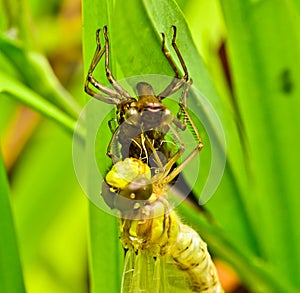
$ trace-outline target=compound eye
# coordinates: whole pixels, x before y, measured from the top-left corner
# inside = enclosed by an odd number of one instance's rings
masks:
[[[150,180],[143,174],[139,175],[122,190],[121,190],[119,194],[124,197],[133,200],[148,200],[152,193],[152,184]]]
[[[128,118],[129,118],[138,114],[138,113],[137,109],[133,108],[131,108],[127,110],[125,116],[126,121]]]
[[[173,115],[171,111],[168,109],[167,108],[164,112],[164,116],[163,123],[167,124],[171,123],[173,119]]]

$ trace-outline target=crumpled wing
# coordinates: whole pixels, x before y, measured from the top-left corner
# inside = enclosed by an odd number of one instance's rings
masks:
[[[155,258],[151,253],[139,250],[137,254],[132,250],[128,250],[125,256],[123,276],[122,280],[121,293],[180,293],[185,292],[190,293],[195,292],[190,288],[190,284],[186,272],[180,269],[170,255],[169,253]]]

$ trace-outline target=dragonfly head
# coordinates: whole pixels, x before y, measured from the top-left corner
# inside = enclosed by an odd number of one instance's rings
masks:
[[[117,209],[121,211],[126,211],[138,208],[144,204],[150,197],[153,191],[151,177],[151,172],[148,166],[139,160],[132,158],[128,158],[123,161],[116,163],[108,173],[102,185],[102,196],[107,205],[113,209]]]
[[[104,181],[102,185],[102,196],[104,200],[109,207],[113,209],[117,209],[120,211],[127,211],[135,209],[143,205],[150,197],[152,193],[152,182],[144,175],[139,175],[135,178],[122,189],[118,189],[110,186]]]

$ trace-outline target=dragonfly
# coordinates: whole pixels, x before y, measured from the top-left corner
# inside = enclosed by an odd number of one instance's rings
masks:
[[[169,205],[167,192],[170,174],[171,165],[166,166],[152,177],[149,165],[135,158],[127,158],[114,164],[106,176],[101,195],[114,198],[114,203],[119,211],[120,240],[126,252],[125,257],[121,293],[156,292],[224,292],[218,278],[217,272],[209,253],[206,245],[197,232],[187,225],[182,223],[176,213]],[[132,202],[132,205],[124,205],[124,201]]]
[[[185,74],[180,78],[177,68],[165,46],[165,35],[162,33],[162,51],[174,71],[175,75],[170,83],[163,91],[156,95],[151,84],[144,82],[140,82],[136,85],[138,96],[133,98],[115,79],[109,68],[109,42],[106,25],[103,30],[106,45],[101,49],[100,38],[100,29],[96,33],[96,39],[97,47],[89,69],[85,84],[85,91],[94,98],[116,106],[117,127],[113,128],[111,122],[109,125],[113,133],[107,149],[107,155],[112,159],[112,166],[102,185],[102,196],[109,207],[118,210],[120,214],[120,239],[126,252],[125,262],[121,292],[222,292],[216,271],[206,247],[205,243],[193,229],[183,224],[170,206],[167,194],[167,186],[182,172],[185,167],[200,151],[204,147],[198,130],[190,116],[187,109],[187,96],[192,83],[184,61],[176,44],[176,27],[173,25],[173,33],[172,44]],[[196,141],[196,146],[181,164],[177,163],[186,148],[178,130],[185,130],[187,125],[191,128]],[[176,116],[162,103],[163,99],[182,89],[182,95],[178,103],[179,111]],[[112,89],[98,82],[94,76],[94,72],[103,55],[105,58],[105,72]],[[171,132],[174,138],[170,144],[167,140],[166,135]]]
[[[107,148],[107,155],[111,158],[113,163],[117,162],[128,157],[138,158],[149,164],[154,162],[149,161],[152,156],[152,150],[156,150],[157,154],[169,160],[183,153],[185,149],[185,145],[180,136],[179,130],[185,131],[187,124],[191,129],[192,133],[194,133],[197,144],[194,150],[191,154],[189,160],[196,156],[203,146],[202,139],[189,114],[187,108],[187,96],[192,83],[192,79],[190,79],[186,65],[178,48],[176,42],[177,29],[173,25],[173,31],[172,46],[179,60],[185,74],[180,77],[179,72],[172,58],[170,53],[166,48],[165,34],[162,32],[162,51],[174,72],[174,76],[172,80],[166,88],[156,95],[152,86],[148,83],[143,81],[136,84],[137,93],[136,97],[131,96],[115,79],[109,67],[109,42],[107,26],[103,26],[103,32],[105,40],[105,45],[102,49],[100,42],[100,28],[96,32],[96,41],[97,45],[96,50],[89,68],[85,84],[85,90],[91,97],[106,103],[116,105],[116,121],[117,127],[113,127],[114,120],[110,120],[109,127],[113,133],[111,140]],[[176,116],[162,103],[163,99],[177,92],[182,89],[183,92],[179,102],[179,110]],[[113,88],[110,88],[100,83],[94,76],[94,72],[96,68],[103,56],[105,56],[105,70],[107,78]],[[172,132],[172,137],[171,141],[166,139],[166,134]]]

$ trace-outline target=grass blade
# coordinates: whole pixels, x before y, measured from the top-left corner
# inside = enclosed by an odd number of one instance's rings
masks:
[[[42,97],[35,92],[30,89],[16,80],[5,75],[0,72],[0,81],[1,85],[0,88],[0,92],[6,93],[16,100],[26,105],[35,110],[41,114],[57,123],[70,133],[72,136],[75,126],[75,120],[63,112],[51,103],[47,101]]]
[[[253,210],[249,215],[255,229],[257,241],[260,245],[260,256],[276,269],[278,278],[285,278],[292,284],[299,287],[300,260],[299,245],[300,234],[297,226],[300,220],[298,211],[299,201],[298,174],[300,157],[298,147],[300,142],[297,133],[300,125],[299,112],[300,57],[299,59],[300,41],[299,26],[300,22],[296,7],[296,1],[221,1],[228,30],[228,46],[234,83],[234,91],[239,104],[249,148],[251,169],[249,174],[252,184],[244,195],[244,201],[253,202]]]
[[[14,226],[13,217],[10,205],[8,185],[4,165],[2,160],[2,156],[0,154],[0,224],[0,292],[25,292],[25,289],[23,281],[22,271],[19,254],[15,230]]]
[[[90,202],[90,270],[92,286],[92,292],[96,293],[109,292],[120,292],[122,264],[122,256],[121,245],[118,238],[119,230],[116,224],[116,219],[102,211]],[[100,0],[95,8],[93,0],[85,0],[83,3],[83,11],[84,33],[83,50],[85,73],[87,71],[93,56],[96,46],[95,37],[95,33],[97,29],[109,24],[109,16],[112,12],[111,1]],[[96,145],[90,145],[93,138],[88,139],[92,134],[92,129],[97,123],[97,117],[91,114],[87,113],[87,123],[88,127],[87,136],[87,152],[88,160],[93,160]],[[90,178],[88,183],[89,189],[97,189],[100,198],[101,186],[95,186],[92,178],[96,178],[90,169],[88,178]],[[104,71],[104,67],[100,67],[99,74],[102,78],[100,79],[104,84],[108,83]],[[98,155],[100,164],[104,162],[105,152]],[[104,136],[110,136],[110,133],[103,133],[101,136],[103,141]],[[101,109],[101,102],[99,102],[99,109]],[[114,59],[111,64],[114,68]]]

